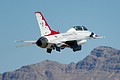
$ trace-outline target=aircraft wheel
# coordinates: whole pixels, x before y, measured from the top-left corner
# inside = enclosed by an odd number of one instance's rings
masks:
[[[52,49],[47,49],[47,53],[51,53],[52,51]]]

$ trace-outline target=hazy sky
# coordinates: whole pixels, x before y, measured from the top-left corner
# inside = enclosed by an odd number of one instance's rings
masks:
[[[0,0],[0,73],[2,73],[8,71],[13,71],[25,65],[27,65],[37,63],[47,59],[50,60],[56,61],[67,64],[71,62],[77,62],[81,60],[85,57],[90,54],[90,51],[96,47],[101,46],[110,46],[114,48],[120,49],[120,0],[58,0],[7,0]],[[65,32],[70,28],[73,26],[78,25],[82,25],[86,26],[89,30],[94,32],[100,35],[106,36],[106,38],[102,39],[92,40],[88,40],[87,44],[83,45],[82,50],[82,51],[74,53],[71,49],[64,49],[61,53],[54,51],[53,50],[52,54],[47,54],[45,49],[42,49],[36,46],[37,45],[26,47],[20,48],[16,48],[16,46],[21,44],[15,43],[13,42],[16,40],[35,40],[39,38],[40,34],[38,25],[34,12],[36,12],[37,11],[41,11],[45,17],[52,29],[58,30],[61,32]]]

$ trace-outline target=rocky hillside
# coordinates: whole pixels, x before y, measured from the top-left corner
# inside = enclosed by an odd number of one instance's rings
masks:
[[[21,68],[12,72],[7,72],[0,75],[1,80],[120,80],[120,50],[114,49],[110,47],[104,46],[100,46],[91,51],[91,54],[89,55],[81,61],[80,61],[77,63],[63,64],[53,61],[46,60],[42,62],[35,64],[30,65],[21,67]]]
[[[2,80],[2,74],[0,74],[0,80]]]

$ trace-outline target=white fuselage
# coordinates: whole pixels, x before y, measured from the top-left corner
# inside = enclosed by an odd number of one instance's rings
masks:
[[[90,37],[88,36],[92,33],[89,31],[80,31],[72,30],[72,28],[65,33],[58,34],[49,36],[44,36],[48,39],[48,43],[50,43],[48,46],[49,49],[52,44],[53,42],[53,44],[56,43],[56,45],[64,43],[66,41],[77,41],[78,42],[86,39]],[[82,43],[81,44],[82,46]]]

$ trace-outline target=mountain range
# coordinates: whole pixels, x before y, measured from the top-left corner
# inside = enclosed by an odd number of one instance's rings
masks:
[[[112,48],[113,47],[103,46],[99,46],[91,51],[90,55],[87,56],[87,57],[80,61],[76,63],[72,62],[69,64],[63,64],[55,61],[47,60],[43,61],[39,63],[34,64],[21,67],[21,68],[16,70],[12,72],[6,72],[2,74],[0,74],[0,80],[120,80],[120,50]]]

